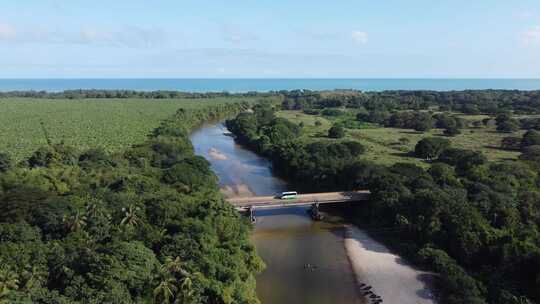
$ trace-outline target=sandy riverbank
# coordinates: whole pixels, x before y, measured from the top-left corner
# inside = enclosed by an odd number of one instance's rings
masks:
[[[436,302],[428,285],[434,276],[429,273],[420,271],[415,269],[398,256],[390,252],[388,248],[374,240],[358,228],[351,225],[346,225],[345,247],[358,283],[372,286],[372,291],[377,295],[381,296],[385,303],[414,304],[435,304]]]

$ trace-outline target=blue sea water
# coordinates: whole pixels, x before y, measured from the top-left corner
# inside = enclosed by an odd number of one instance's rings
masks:
[[[65,90],[80,89],[121,89],[142,91],[165,90],[173,90],[191,92],[216,92],[227,91],[233,93],[237,92],[283,90],[303,89],[318,90],[347,89],[355,89],[365,91],[403,90],[432,90],[439,91],[477,89],[505,89],[528,90],[540,90],[540,79],[0,79],[0,91],[30,90],[56,92]]]

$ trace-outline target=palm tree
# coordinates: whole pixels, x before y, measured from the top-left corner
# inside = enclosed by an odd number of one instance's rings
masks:
[[[48,272],[41,268],[35,265],[31,265],[33,266],[27,266],[22,275],[25,282],[24,284],[26,289],[31,289],[34,287],[40,286],[43,280],[48,276]]]
[[[83,228],[86,224],[86,220],[87,220],[86,216],[85,216],[78,211],[73,215],[71,216],[64,215],[63,220],[67,227],[68,231],[73,232],[78,231]]]
[[[86,207],[86,215],[88,215],[90,217],[98,217],[104,215],[105,215],[102,209],[95,203],[89,203]]]
[[[188,276],[183,279],[181,284],[180,287],[180,292],[179,292],[175,301],[174,304],[183,304],[190,303],[195,292],[193,289],[193,283],[190,277]]]
[[[126,208],[122,208],[122,210],[125,214],[125,215],[120,224],[123,225],[130,226],[134,226],[138,225],[140,220],[136,212],[140,210],[141,209],[131,204]]]
[[[159,285],[155,288],[153,292],[154,296],[154,303],[163,303],[167,304],[170,303],[171,299],[173,299],[175,294],[177,290],[177,288],[175,284],[176,282],[174,278],[170,277],[161,281]]]
[[[183,294],[186,294],[190,296],[193,294],[193,282],[190,276],[183,278],[180,288]]]
[[[183,268],[183,263],[180,258],[181,257],[177,257],[174,259],[171,257],[166,257],[165,260],[164,264],[162,266],[162,270],[170,273],[173,274],[177,273],[184,277],[188,276],[190,274],[184,269]]]
[[[13,290],[18,290],[19,286],[20,281],[19,281],[17,273],[16,273],[4,268],[5,269],[0,269],[0,298],[4,296],[8,293]]]

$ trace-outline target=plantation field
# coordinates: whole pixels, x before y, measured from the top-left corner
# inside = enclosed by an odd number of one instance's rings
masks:
[[[62,142],[83,149],[94,147],[101,147],[110,152],[118,151],[135,143],[142,142],[151,130],[158,126],[160,122],[173,114],[180,108],[198,108],[209,104],[246,101],[250,98],[222,98],[206,99],[83,99],[77,100],[16,98],[0,99],[0,151],[7,152],[16,160],[20,160],[30,154],[37,148],[47,144],[46,135],[55,143]]]
[[[410,155],[418,141],[426,137],[443,136],[443,130],[437,129],[422,133],[410,129],[388,128],[368,124],[364,124],[361,128],[347,129],[345,139],[359,140],[366,148],[366,153],[361,157],[380,164],[389,165],[399,162],[405,162],[414,163],[420,166],[428,166],[423,160]],[[462,134],[452,137],[444,137],[451,141],[453,147],[481,151],[489,160],[498,161],[509,159],[515,159],[519,156],[520,152],[499,149],[501,139],[508,136],[522,136],[523,131],[512,133],[499,133],[495,131],[495,127],[486,127],[484,128],[466,128],[462,130]],[[301,140],[305,141],[326,139],[331,140],[327,136],[328,130],[334,122],[344,118],[324,117],[304,114],[300,111],[280,111],[276,115],[298,123],[302,122],[304,126]],[[478,115],[469,119],[481,119],[487,117]],[[320,122],[319,126],[314,125],[316,121]]]

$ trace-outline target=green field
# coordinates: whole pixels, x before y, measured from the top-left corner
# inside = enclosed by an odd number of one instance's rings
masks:
[[[347,135],[345,139],[359,140],[366,148],[366,153],[361,157],[381,164],[389,165],[399,162],[410,162],[422,166],[428,166],[423,160],[410,156],[409,152],[413,151],[416,144],[421,138],[436,136],[443,136],[443,130],[437,129],[422,133],[409,129],[387,128],[366,124],[363,128],[355,129],[347,129]],[[509,159],[516,159],[521,152],[503,150],[499,148],[501,139],[508,136],[522,136],[523,130],[512,134],[496,132],[494,126],[485,128],[467,128],[462,130],[462,134],[452,137],[447,137],[451,142],[453,147],[463,148],[482,152],[489,160],[498,161]],[[276,116],[286,118],[296,123],[302,122],[304,126],[301,140],[307,141],[314,140],[333,140],[327,138],[328,129],[332,126],[334,120],[342,120],[342,117],[336,118],[308,115],[298,111],[279,111]],[[470,120],[476,120],[488,117],[479,115],[467,117],[464,114],[463,118]],[[316,121],[322,122],[319,126],[314,125]]]
[[[151,130],[158,126],[160,122],[173,114],[180,108],[193,108],[202,107],[210,103],[220,103],[244,101],[249,101],[249,98],[228,98],[196,99],[92,99],[66,100],[19,98],[0,99],[0,151],[10,153],[14,159],[19,160],[27,156],[37,148],[47,144],[45,131],[53,143],[64,142],[69,145],[84,149],[92,147],[101,147],[110,152],[118,151],[135,143],[142,142]]]

